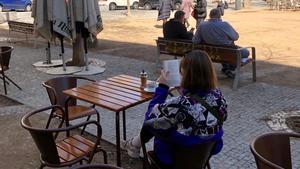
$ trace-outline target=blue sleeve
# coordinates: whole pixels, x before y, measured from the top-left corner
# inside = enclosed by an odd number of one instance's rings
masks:
[[[239,39],[239,35],[235,30],[229,23],[225,22],[223,23],[225,23],[224,26],[224,30],[228,36],[231,40],[235,41]]]
[[[194,44],[200,44],[202,40],[201,35],[200,28],[198,27],[194,36],[192,40]]]
[[[150,114],[153,108],[156,104],[160,104],[164,103],[168,95],[168,93],[169,87],[165,85],[161,85],[160,83],[159,87],[157,87],[153,98],[150,102],[148,106],[148,109],[146,113],[145,114],[145,120],[151,119],[152,117],[151,118]]]

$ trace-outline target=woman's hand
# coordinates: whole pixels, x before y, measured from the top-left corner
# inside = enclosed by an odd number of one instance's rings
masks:
[[[161,70],[161,74],[157,81],[161,84],[163,84],[169,86],[167,81],[169,74],[169,72],[164,70]]]

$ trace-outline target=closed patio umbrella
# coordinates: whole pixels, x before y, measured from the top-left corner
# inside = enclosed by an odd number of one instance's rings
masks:
[[[32,5],[32,12],[31,16],[34,18],[35,32],[37,34],[41,36],[48,41],[48,45],[46,48],[47,55],[46,58],[46,62],[37,62],[32,65],[39,67],[44,67],[60,65],[61,63],[61,61],[55,61],[53,64],[51,61],[50,42],[52,38],[51,22],[50,21],[48,18],[48,11],[47,0],[33,0]]]
[[[76,74],[83,74],[87,71],[92,71],[96,73],[98,72],[100,73],[104,71],[104,69],[102,68],[98,68],[98,71],[95,67],[92,67],[88,65],[88,60],[87,53],[88,55],[87,44],[87,38],[91,36],[92,36],[96,37],[98,33],[100,33],[103,29],[103,25],[99,7],[98,0],[88,0],[90,1],[82,0],[68,0],[69,8],[69,15],[71,19],[71,26],[76,29],[72,29],[72,37],[74,41],[76,38],[80,38],[77,36],[79,35],[83,38],[84,54],[84,58],[86,69],[85,67],[85,72],[80,72]]]
[[[103,27],[98,2],[98,0],[33,0],[34,6],[33,10],[32,15],[35,19],[36,27],[36,31],[42,36],[49,41],[53,39],[53,37],[57,37],[60,39],[61,47],[61,54],[63,65],[63,72],[59,72],[59,69],[53,69],[46,72],[53,74],[67,74],[77,72],[81,70],[76,67],[67,67],[72,68],[72,70],[67,70],[64,55],[64,49],[63,38],[68,39],[74,42],[79,34],[83,39],[84,54],[85,52],[84,59],[87,71],[89,69],[88,65],[87,50],[87,38],[92,35],[97,36],[98,33],[102,31]],[[74,59],[74,53],[73,55],[73,61]],[[76,52],[74,49],[73,47],[74,52]],[[104,70],[101,70],[102,73]]]
[[[50,20],[52,24],[53,34],[60,39],[61,49],[61,56],[63,64],[63,69],[57,68],[51,69],[47,71],[47,73],[52,74],[70,74],[81,71],[81,67],[72,66],[68,66],[68,69],[66,66],[64,54],[65,53],[64,44],[63,42],[65,37],[66,38],[70,40],[72,39],[71,32],[71,30],[69,22],[70,19],[68,15],[67,2],[64,0],[49,0],[47,1],[48,13],[48,20]]]
[[[51,24],[49,20],[48,19],[48,15],[47,0],[33,0],[32,8],[32,12],[31,16],[34,18],[35,30],[38,34],[47,40],[49,40],[50,41],[52,37],[51,28]]]
[[[102,21],[100,13],[99,5],[97,0],[93,0],[87,1],[83,0],[83,12],[84,26],[88,31],[88,32],[96,37],[98,33],[100,33],[103,29]],[[87,46],[87,38],[88,37],[84,36],[84,45],[85,55],[86,67],[86,71],[88,71],[88,67]]]

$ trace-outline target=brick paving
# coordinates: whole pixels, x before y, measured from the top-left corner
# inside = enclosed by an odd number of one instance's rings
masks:
[[[265,119],[276,112],[283,110],[299,110],[300,108],[299,102],[300,102],[300,89],[293,89],[280,86],[274,86],[262,83],[256,83],[241,88],[235,92],[226,92],[225,95],[229,104],[229,116],[228,120],[224,125],[224,129],[225,133],[224,138],[224,148],[220,155],[212,158],[212,161],[214,168],[255,168],[255,163],[249,148],[249,143],[254,137],[260,135],[261,133],[273,131],[267,126]],[[294,149],[293,155],[295,160],[293,168],[300,168],[300,143]]]
[[[267,126],[266,120],[272,115],[280,111],[291,110],[300,110],[300,86],[292,87],[278,86],[259,82],[255,83],[251,83],[251,73],[247,70],[248,72],[243,73],[239,89],[234,92],[231,88],[231,81],[218,73],[220,86],[229,104],[229,114],[228,119],[224,125],[224,147],[221,153],[211,159],[212,168],[236,169],[245,168],[250,169],[255,168],[255,162],[249,148],[249,143],[254,137],[273,130]],[[7,74],[23,88],[21,92],[13,86],[8,86],[8,95],[7,96],[25,105],[16,105],[8,107],[0,107],[0,116],[12,115],[18,113],[23,113],[33,108],[45,106],[49,105],[49,101],[45,90],[41,85],[42,82],[55,76],[48,75],[35,69],[30,64],[45,59],[45,53],[42,42],[39,49],[31,49],[32,45],[18,44],[13,44],[15,50],[11,62],[11,69]],[[105,54],[89,52],[89,57],[100,59],[106,61],[106,66],[107,70],[102,74],[89,77],[98,80],[121,74],[126,74],[136,76],[144,68],[153,80],[157,77],[154,63]],[[143,121],[144,113],[147,107],[147,102],[127,110],[127,132],[128,137],[133,137],[138,133]],[[103,127],[103,138],[115,144],[114,113],[98,108],[101,113],[101,124]],[[300,146],[298,140],[298,144],[292,144],[294,164],[293,168],[300,168]],[[111,13],[104,12],[102,16],[106,18],[113,16],[109,19],[120,19],[125,16],[126,11],[109,11]],[[263,76],[276,72],[280,72],[282,70],[275,67],[268,70],[257,70],[258,79]],[[156,17],[157,11],[144,11],[131,11],[139,14],[143,17]],[[52,51],[53,58],[58,58],[59,48],[53,46]],[[71,56],[71,49],[66,48],[66,56]],[[4,93],[1,81],[0,83],[0,93]],[[1,102],[6,103],[11,101],[6,101],[0,96]],[[0,42],[0,46],[7,43]],[[220,65],[215,65],[218,69]],[[93,132],[93,128],[88,130]],[[107,10],[102,7],[104,11]]]

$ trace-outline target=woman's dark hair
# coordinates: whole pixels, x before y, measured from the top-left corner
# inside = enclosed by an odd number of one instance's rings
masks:
[[[210,58],[206,52],[199,50],[194,50],[188,53],[187,53],[185,57],[181,60],[180,67],[180,72],[182,76],[181,85],[184,88],[193,93],[197,92],[199,90],[206,91],[217,88],[217,79],[215,71]]]

